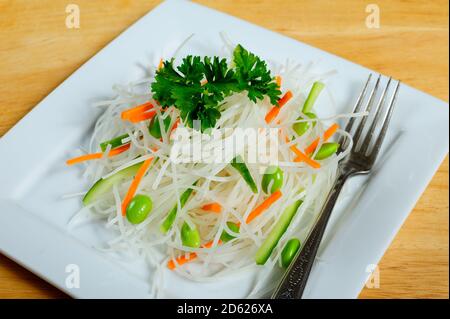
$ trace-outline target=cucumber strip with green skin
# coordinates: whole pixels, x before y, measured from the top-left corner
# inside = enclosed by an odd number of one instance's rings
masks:
[[[161,129],[160,125],[159,118],[158,116],[154,116],[151,121],[149,125],[149,132],[153,137],[158,139],[162,137]],[[169,127],[171,123],[171,119],[170,116],[167,116],[163,121],[165,132],[168,132]]]
[[[316,100],[321,92],[325,86],[322,82],[314,82],[314,83],[310,92],[304,104],[302,111],[304,113],[310,113]]]
[[[298,209],[303,202],[302,200],[298,200],[293,204],[287,207],[282,214],[277,222],[275,226],[270,233],[263,243],[257,251],[255,255],[255,260],[258,265],[264,265],[269,258],[274,248],[275,248],[283,234],[284,234],[296,213]]]
[[[104,152],[105,152],[109,144],[110,146],[111,144],[111,149],[124,145],[123,140],[129,137],[128,133],[123,135],[119,136],[107,141],[100,143],[100,147],[103,153]]]
[[[108,193],[112,189],[113,185],[119,182],[124,179],[133,177],[137,172],[143,163],[142,161],[138,163],[119,171],[113,175],[109,177],[104,179],[102,178],[97,181],[90,189],[85,195],[82,201],[84,205],[88,205],[96,200],[102,195]]]
[[[244,180],[251,189],[253,193],[257,193],[258,189],[256,184],[247,166],[241,157],[241,156],[237,155],[230,163],[232,167],[236,169],[243,178]]]
[[[178,212],[178,206],[176,203],[175,205],[170,211],[164,220],[160,227],[160,231],[164,234],[166,234],[172,226],[175,220],[176,216]],[[188,189],[184,191],[180,197],[180,208],[183,208],[193,191],[193,189],[192,188],[188,188]],[[196,181],[193,185],[195,186],[197,182]]]

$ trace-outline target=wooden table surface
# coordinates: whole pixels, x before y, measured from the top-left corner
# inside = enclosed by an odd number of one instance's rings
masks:
[[[449,53],[448,4],[446,0],[432,1],[375,1],[380,10],[380,29],[366,28],[366,5],[375,2],[347,0],[336,1],[260,0],[197,0],[197,2],[230,14],[333,53],[383,73],[391,75],[414,87],[447,101],[449,92]],[[94,1],[84,0],[0,0],[0,137],[83,63],[91,57],[135,21],[160,2],[155,0],[98,0]],[[380,287],[375,289],[365,288],[361,293],[360,298],[430,298],[437,297],[448,298],[449,277],[449,250],[448,157],[442,165],[380,263]],[[0,254],[0,298],[57,298],[65,295],[12,261]],[[80,29],[68,29],[65,25],[66,14],[65,9],[70,2],[79,5],[81,16]]]

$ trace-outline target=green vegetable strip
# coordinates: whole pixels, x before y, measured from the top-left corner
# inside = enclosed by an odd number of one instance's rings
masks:
[[[237,170],[251,189],[253,193],[257,193],[258,189],[256,184],[247,166],[241,157],[242,156],[238,156],[234,158],[231,162],[231,166]]]
[[[101,196],[109,192],[113,186],[115,184],[119,182],[124,179],[133,177],[141,166],[143,162],[140,162],[124,169],[119,171],[113,175],[109,177],[104,179],[102,178],[97,181],[86,194],[82,200],[84,205],[88,205],[96,200]]]
[[[313,106],[319,95],[325,86],[322,82],[314,82],[314,83],[310,92],[304,104],[302,111],[304,113],[308,113],[312,111]]]
[[[175,220],[178,210],[178,206],[176,203],[175,205],[172,209],[168,214],[163,222],[160,227],[160,231],[165,234],[167,233],[172,226]],[[186,190],[185,190],[181,196],[180,197],[180,208],[183,208],[193,191],[193,190],[194,189],[190,188]],[[196,182],[192,185],[196,185],[197,182]]]
[[[255,255],[255,260],[258,265],[264,265],[270,256],[274,248],[275,248],[283,234],[284,234],[296,213],[298,209],[303,202],[299,199],[298,201],[286,208],[284,212],[283,212],[275,226],[270,233],[258,250]]]
[[[124,145],[123,140],[129,137],[128,133],[123,135],[119,136],[107,141],[101,143],[100,146],[102,152],[105,152],[109,144],[110,145],[111,145],[112,150],[113,149],[120,146]]]

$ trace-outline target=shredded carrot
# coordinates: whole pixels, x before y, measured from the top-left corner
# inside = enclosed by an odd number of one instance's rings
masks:
[[[275,79],[276,83],[279,89],[280,87],[281,89],[282,77],[280,76],[276,76]]]
[[[333,124],[330,128],[326,130],[323,136],[323,140],[324,142],[330,139],[335,133],[339,128],[339,125],[337,124]],[[313,153],[319,144],[320,142],[320,138],[318,138],[312,142],[305,150],[305,153],[309,155],[309,154]]]
[[[100,159],[103,157],[103,153],[99,152],[100,153],[96,153],[88,154],[73,158],[66,161],[67,166],[68,165],[72,165],[91,160]],[[130,148],[130,144],[128,143],[111,150],[108,155],[110,157],[115,156],[122,153],[126,151]]]
[[[277,107],[278,106],[280,108],[284,106],[293,96],[292,92],[290,90],[288,91],[284,94],[284,96],[279,99]]]
[[[103,154],[104,153],[94,153],[92,154],[88,154],[73,158],[66,161],[67,166],[68,165],[71,165],[79,163],[90,160],[98,159],[102,158]]]
[[[175,131],[180,123],[180,119],[178,117],[177,119],[172,127],[170,131],[170,135]]]
[[[161,57],[158,65],[158,70],[160,70],[164,65],[163,60]]]
[[[266,210],[275,202],[282,196],[281,190],[280,192],[279,190],[273,193],[268,197],[257,207],[250,213],[246,220],[246,224],[250,223],[253,220]]]
[[[122,203],[122,214],[124,217],[126,213],[126,209],[129,203],[135,194],[137,190],[139,184],[143,177],[147,171],[153,159],[153,157],[151,157],[143,162],[142,166],[140,167],[135,176]]]
[[[146,103],[139,105],[130,109],[126,110],[121,113],[121,119],[125,120],[142,113],[147,111],[153,108],[153,106],[150,102],[146,102]]]
[[[281,107],[275,106],[266,114],[265,119],[266,123],[270,123],[279,113],[280,112],[280,108]]]
[[[131,144],[129,143],[127,144],[125,144],[111,150],[108,155],[111,157],[122,153],[126,151],[130,148]]]
[[[289,91],[285,93],[285,95],[281,98],[279,99],[278,104],[272,107],[272,108],[267,114],[265,118],[266,123],[270,123],[279,113],[282,106],[283,107],[293,96],[293,95],[291,91]]]
[[[310,157],[303,153],[294,146],[295,150],[296,148],[295,152],[298,156],[294,159],[294,162],[304,162],[313,168],[318,169],[321,167],[320,163],[310,158]]]
[[[321,167],[320,163],[312,159],[304,153],[299,150],[295,145],[291,145],[290,148],[297,156],[294,160],[295,162],[299,162],[303,161],[310,166],[317,169]],[[286,143],[289,143],[290,141],[288,137],[286,137]]]
[[[202,210],[215,212],[216,213],[221,213],[222,209],[222,206],[218,203],[209,203],[211,204],[206,204],[201,207],[202,209]]]
[[[207,81],[209,80],[205,79],[201,81],[201,86],[203,86],[207,84],[209,82]]]
[[[131,116],[128,120],[133,123],[137,123],[142,121],[151,119],[156,115],[156,111],[151,111],[143,113],[142,113]]]
[[[167,266],[170,270],[171,270],[175,269],[177,265],[180,266],[197,258],[197,253],[192,252],[186,256],[187,255],[183,255],[175,259],[175,262],[173,259],[168,261]],[[204,248],[211,248],[213,243],[213,241],[211,241],[202,246]],[[218,243],[219,245],[221,244],[221,240],[220,239]]]

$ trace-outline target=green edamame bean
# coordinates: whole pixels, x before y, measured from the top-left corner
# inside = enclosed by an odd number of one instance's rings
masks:
[[[224,230],[223,231],[220,238],[223,242],[227,242],[235,238],[235,237]],[[235,233],[239,233],[240,227],[235,223],[231,222],[227,222],[227,227]]]
[[[200,247],[201,242],[200,235],[200,234],[196,227],[192,228],[189,225],[189,224],[185,222],[182,227],[181,232],[181,238],[183,245],[189,247],[196,248]]]
[[[281,188],[283,183],[283,171],[277,166],[269,166],[264,174],[261,183],[263,191],[267,194],[269,193],[268,186],[269,188],[270,183],[272,183],[271,190],[270,188],[270,193],[274,193],[275,192]]]
[[[327,158],[331,156],[337,152],[340,146],[340,144],[336,143],[324,143],[321,147],[317,153],[314,158],[317,160],[322,160]]]
[[[301,136],[308,131],[311,126],[313,127],[315,126],[317,122],[315,121],[313,122],[298,122],[293,124],[293,130],[299,135],[297,136]],[[313,113],[305,113],[306,116],[311,119],[315,119],[318,117]],[[301,120],[304,119],[304,118],[300,116],[297,120]]]
[[[153,137],[158,139],[162,137],[161,131],[159,118],[158,116],[154,116],[151,121],[149,125],[149,131],[150,133]],[[163,121],[166,133],[168,130],[169,126],[171,122],[171,120],[170,116],[167,116]]]
[[[142,222],[146,219],[150,212],[152,208],[152,201],[149,196],[145,195],[137,194],[139,195],[134,196],[128,205],[126,209],[126,216],[129,222],[133,224],[138,224]]]
[[[296,238],[291,238],[286,244],[282,251],[281,256],[281,262],[283,267],[287,268],[290,264],[295,256],[300,247],[300,241]]]

